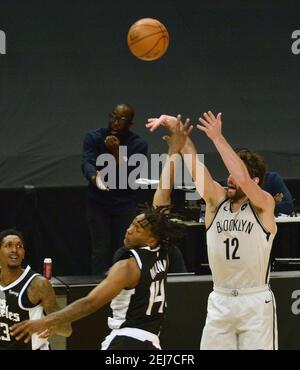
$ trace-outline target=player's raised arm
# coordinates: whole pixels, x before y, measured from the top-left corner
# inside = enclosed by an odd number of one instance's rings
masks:
[[[206,167],[203,163],[201,163],[197,155],[197,152],[193,143],[189,135],[186,139],[185,143],[180,152],[191,175],[195,184],[197,190],[201,197],[205,200],[207,204],[213,207],[217,206],[226,196],[226,192],[218,183],[214,181]],[[162,126],[166,128],[172,135],[176,130],[176,117],[164,114],[157,118],[149,118],[146,126],[151,132],[155,131],[158,127]]]
[[[259,184],[259,178],[255,176],[251,178],[244,163],[235,152],[222,134],[222,127],[221,112],[216,117],[210,110],[208,113],[204,113],[203,117],[198,118],[202,125],[197,125],[197,128],[205,133],[211,140],[220,154],[225,165],[230,173],[246,195],[257,208],[270,211],[273,213],[275,204],[272,196],[260,188]]]
[[[163,140],[167,142],[168,146],[168,153],[167,160],[165,164],[161,175],[159,184],[154,196],[153,201],[153,205],[156,207],[164,205],[171,205],[171,195],[174,184],[174,180],[176,168],[179,165],[181,165],[181,159],[180,152],[184,145],[192,128],[190,125],[190,121],[188,118],[185,122],[185,124],[182,123],[180,114],[178,115],[170,136],[167,135],[163,137]]]

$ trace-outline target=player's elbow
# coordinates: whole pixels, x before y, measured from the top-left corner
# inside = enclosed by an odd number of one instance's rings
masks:
[[[171,197],[169,195],[165,195],[165,196],[154,197],[153,200],[153,205],[155,208],[161,206],[167,206],[171,204]]]
[[[70,337],[73,331],[71,324],[67,324],[65,330],[65,337]]]
[[[72,328],[71,324],[64,324],[60,326],[55,330],[55,332],[58,336],[59,335],[66,337],[70,337],[72,333]]]

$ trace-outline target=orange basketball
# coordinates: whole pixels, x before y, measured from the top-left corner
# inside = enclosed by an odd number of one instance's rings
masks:
[[[149,18],[143,18],[134,23],[130,28],[128,32],[127,39],[128,44],[129,48],[133,55],[142,60],[147,61],[151,61],[159,59],[166,51],[169,45],[169,34],[165,26],[159,21],[155,19]]]

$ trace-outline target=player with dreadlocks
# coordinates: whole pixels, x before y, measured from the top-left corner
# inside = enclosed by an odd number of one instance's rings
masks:
[[[172,220],[173,216],[170,212],[170,199],[174,181],[174,174],[176,162],[180,160],[180,153],[191,130],[189,119],[183,125],[178,115],[176,130],[170,135],[163,138],[169,145],[168,158],[162,172],[159,185],[154,197],[152,207],[148,206],[133,220],[126,233],[124,241],[124,252],[110,269],[106,278],[86,296],[74,302],[63,309],[51,314],[40,320],[22,322],[11,327],[11,334],[15,336],[17,340],[29,341],[32,334],[36,332],[41,333],[63,323],[76,321],[94,312],[111,300],[112,316],[108,318],[108,325],[112,330],[102,343],[102,349],[117,350],[160,349],[159,335],[165,314],[166,304],[165,287],[168,268],[168,248],[180,233],[180,225]]]

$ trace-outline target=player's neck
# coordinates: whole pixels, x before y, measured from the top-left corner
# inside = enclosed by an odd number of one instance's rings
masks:
[[[0,274],[0,284],[3,286],[7,286],[14,282],[15,281],[21,276],[24,271],[21,267],[16,269],[5,268],[1,267]]]
[[[235,212],[240,209],[241,206],[248,201],[248,200],[247,196],[245,196],[239,199],[232,199],[231,202],[231,208],[233,212]]]

